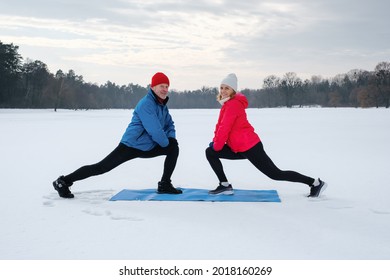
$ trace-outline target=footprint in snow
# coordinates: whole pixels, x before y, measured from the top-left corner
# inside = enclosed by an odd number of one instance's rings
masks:
[[[81,211],[84,212],[84,213],[95,216],[107,216],[111,218],[112,220],[116,220],[135,221],[141,221],[144,220],[136,217],[130,216],[126,214],[114,214],[109,210],[102,211],[98,210],[97,210],[86,209]]]
[[[143,219],[134,217],[132,217],[124,215],[112,215],[111,218],[113,220],[120,220],[135,221],[135,222],[138,221],[143,221]]]
[[[369,210],[376,214],[382,214],[386,215],[390,214],[390,211],[386,210],[379,210],[375,209],[371,209]]]
[[[54,202],[47,200],[49,201],[44,201],[43,204],[43,206],[50,207],[54,207]]]
[[[91,190],[93,191],[74,192],[75,196],[76,197],[81,200],[89,202],[93,204],[99,204],[103,203],[107,201],[113,196],[114,190]]]
[[[41,197],[45,200],[42,203],[43,206],[48,207],[53,207],[55,206],[55,202],[58,201],[62,200],[64,199],[58,196],[58,195],[53,193],[52,195],[45,195]]]

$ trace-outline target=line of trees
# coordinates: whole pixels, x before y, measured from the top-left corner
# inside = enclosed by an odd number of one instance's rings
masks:
[[[0,40],[0,108],[47,108],[86,109],[133,108],[149,89],[136,84],[120,85],[108,81],[103,85],[92,84],[84,81],[82,76],[77,74],[72,70],[65,72],[59,70],[54,74],[49,72],[46,64],[41,61],[26,59],[24,62],[22,57],[18,52],[18,46],[12,44],[3,44]],[[263,79],[262,89],[245,89],[241,91],[249,98],[250,107],[260,108],[267,107],[319,106],[328,107],[390,107],[390,62],[379,62],[373,71],[369,71],[358,69],[352,70],[345,74],[340,74],[331,79],[324,79],[320,76],[314,76],[310,79],[303,80],[293,72],[288,72],[282,77],[271,75]],[[171,91],[170,108],[218,108],[218,104],[215,100],[218,89],[214,88],[203,87],[194,91]]]

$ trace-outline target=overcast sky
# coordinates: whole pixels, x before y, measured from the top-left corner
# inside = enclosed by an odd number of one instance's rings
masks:
[[[39,60],[47,64],[50,72],[54,73],[60,69],[67,73],[71,68],[87,82],[103,84],[108,80],[120,85],[132,83],[144,86],[150,83],[150,77],[157,71],[165,72],[171,80],[171,88],[179,90],[199,89],[203,86],[218,86],[223,77],[232,72],[237,74],[240,88],[261,88],[264,78],[272,74],[281,77],[288,72],[294,72],[303,79],[316,75],[328,78],[356,69],[373,70],[380,61],[390,61],[390,0],[306,0],[286,1],[203,0],[192,1],[176,0],[33,0],[0,0],[0,42],[19,46],[19,52],[24,59]]]

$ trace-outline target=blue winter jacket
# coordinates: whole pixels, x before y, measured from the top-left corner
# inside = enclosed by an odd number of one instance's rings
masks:
[[[148,93],[140,100],[134,110],[132,119],[125,132],[121,140],[122,143],[130,147],[144,151],[148,151],[159,145],[162,147],[168,146],[169,142],[168,137],[176,138],[176,135],[174,123],[165,102],[165,104],[160,104],[151,89],[149,89]]]

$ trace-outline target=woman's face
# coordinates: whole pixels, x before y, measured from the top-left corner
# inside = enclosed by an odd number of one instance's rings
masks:
[[[225,98],[230,97],[234,94],[234,90],[230,87],[226,85],[222,84],[220,87],[220,93],[222,97],[222,99]]]

